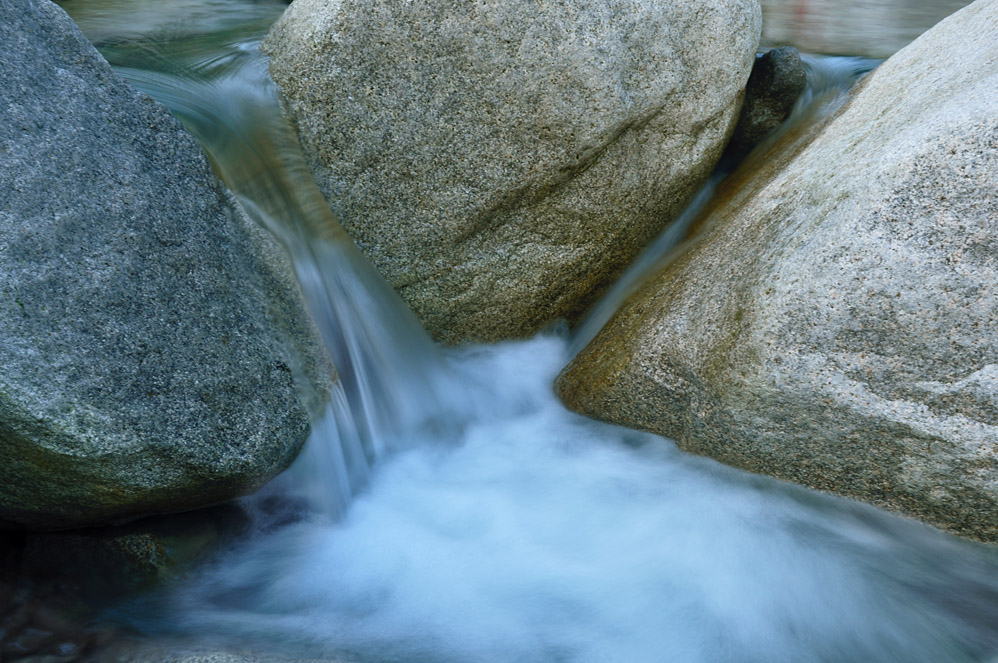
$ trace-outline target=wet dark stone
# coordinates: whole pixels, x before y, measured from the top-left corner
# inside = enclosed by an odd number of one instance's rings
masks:
[[[72,642],[63,642],[54,646],[53,650],[56,655],[63,656],[77,656],[82,653],[83,649],[78,643]]]
[[[102,632],[108,630],[94,622],[99,607],[91,600],[80,595],[80,579],[59,576],[52,568],[33,573],[26,570],[31,567],[27,543],[31,535],[25,532],[0,534],[0,663],[75,663],[108,642]],[[87,570],[81,570],[80,575],[88,576]]]
[[[757,56],[747,84],[742,110],[728,149],[729,153],[745,155],[769,133],[780,125],[789,115],[799,97],[806,87],[806,73],[798,51],[792,47],[780,47]]]
[[[3,644],[2,651],[4,655],[12,658],[29,655],[38,652],[45,647],[53,642],[55,635],[50,631],[30,627],[21,630],[18,634],[11,638]]]
[[[23,571],[33,577],[51,579],[65,586],[72,585],[91,605],[103,605],[148,589],[183,572],[221,544],[239,536],[248,526],[248,517],[242,509],[233,505],[221,505],[216,507],[186,513],[145,519],[117,527],[92,528],[54,533],[38,532],[25,535]],[[50,623],[57,622],[62,616],[61,612],[43,613]]]
[[[13,586],[0,580],[0,616],[4,616],[14,605],[13,600],[15,591]]]
[[[0,622],[0,626],[7,634],[6,640],[10,639],[18,632],[30,622],[30,615],[32,604],[19,601],[13,605],[8,613],[4,615]]]

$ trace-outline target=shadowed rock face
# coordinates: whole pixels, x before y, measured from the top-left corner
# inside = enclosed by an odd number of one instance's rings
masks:
[[[346,229],[436,338],[451,343],[523,337],[558,318],[574,319],[681,207],[711,171],[734,126],[760,31],[760,11],[756,0],[573,2],[512,1],[407,3],[396,0],[296,0],[267,37],[273,76],[285,94],[314,177]]]
[[[668,434],[686,449],[746,469],[871,502],[980,540],[998,541],[998,169],[998,43],[994,39],[998,1],[980,0],[933,29],[871,74],[848,105],[808,144],[798,143],[763,166],[761,173],[720,205],[697,244],[638,293],[560,376],[558,389],[568,406],[598,418]]]
[[[779,126],[790,114],[797,100],[806,88],[807,78],[804,65],[797,50],[791,47],[780,47],[757,56],[746,89],[745,97],[737,125],[727,150],[743,157],[768,134]]]
[[[39,529],[99,524],[153,512],[181,511],[228,499],[256,488],[292,461],[309,431],[309,413],[329,392],[329,367],[283,251],[270,237],[239,214],[212,173],[197,143],[164,108],[119,79],[60,8],[46,0],[0,0],[5,59],[0,75],[4,104],[0,109],[0,387],[0,518]]]

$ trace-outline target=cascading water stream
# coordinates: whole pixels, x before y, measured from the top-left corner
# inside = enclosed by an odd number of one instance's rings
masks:
[[[684,210],[628,267],[603,297],[595,304],[572,334],[571,351],[573,357],[589,343],[627,299],[655,274],[659,273],[692,246],[699,234],[700,227],[719,188],[740,177],[750,177],[757,164],[795,132],[834,112],[848,98],[848,91],[860,77],[872,70],[880,61],[863,58],[815,56],[802,55],[808,81],[806,90],[798,99],[788,119],[744,159],[735,163],[724,160],[692,197]]]
[[[294,485],[305,490],[314,504],[333,518],[341,516],[354,493],[367,483],[372,463],[392,447],[404,446],[431,435],[439,439],[460,420],[460,404],[446,384],[451,378],[441,355],[404,304],[361,254],[335,218],[311,178],[290,127],[281,115],[279,95],[266,70],[266,60],[257,47],[261,29],[254,24],[245,29],[160,42],[142,39],[104,47],[105,55],[130,82],[168,106],[201,141],[215,168],[249,217],[275,234],[288,249],[308,303],[339,374],[327,411],[318,420],[308,448],[296,465]]]
[[[991,663],[998,650],[998,556],[995,551],[847,500],[833,498],[680,453],[663,438],[599,423],[568,412],[557,402],[549,385],[572,351],[565,339],[547,335],[525,342],[439,353],[338,227],[306,171],[255,46],[267,23],[220,22],[220,15],[267,4],[245,0],[216,0],[208,13],[211,35],[198,35],[166,5],[154,5],[174,18],[156,23],[161,39],[150,40],[120,13],[116,19],[128,27],[118,39],[106,15],[94,19],[104,32],[101,48],[120,71],[187,121],[250,216],[273,231],[286,244],[341,376],[329,415],[320,419],[296,472],[311,471],[336,522],[307,516],[262,528],[177,585],[119,611],[116,617],[152,637],[164,634],[297,656],[373,662],[764,663]],[[681,240],[699,221],[693,211],[671,232]],[[669,259],[669,238],[644,261],[653,266]],[[368,462],[386,448],[394,449],[368,479]],[[96,0],[66,7],[84,20]],[[369,479],[371,487],[343,509],[358,486]],[[294,491],[298,477],[270,490]]]

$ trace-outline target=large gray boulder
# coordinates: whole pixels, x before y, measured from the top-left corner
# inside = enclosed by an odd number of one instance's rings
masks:
[[[117,77],[62,10],[47,0],[0,0],[4,65],[0,69],[0,407],[0,519],[36,528],[55,528],[103,523],[155,512],[180,511],[217,502],[254,490],[290,463],[310,431],[310,413],[328,393],[329,367],[283,250],[266,233],[240,215],[212,173],[199,145],[164,108]]]
[[[758,0],[583,0],[539,3],[532,0],[407,2],[403,0],[296,0],[274,27],[264,44],[272,56],[271,73],[287,97],[314,178],[350,234],[437,340],[454,343],[526,336],[559,317],[574,319],[684,204],[715,164],[735,123],[761,29]]]
[[[998,39],[998,0],[978,0],[891,58],[865,80],[849,104],[804,149],[794,145],[789,162],[736,192],[709,222],[710,227],[695,246],[646,285],[559,377],[558,389],[568,406],[599,418],[672,436],[682,448],[749,470],[874,503],[967,536],[998,541]]]

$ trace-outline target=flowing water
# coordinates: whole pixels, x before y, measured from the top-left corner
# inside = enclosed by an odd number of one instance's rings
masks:
[[[633,261],[596,305],[591,308],[572,335],[571,351],[574,356],[590,342],[626,300],[646,282],[692,245],[709,216],[712,201],[722,184],[732,186],[732,180],[749,177],[756,164],[772,151],[779,150],[782,141],[832,113],[846,101],[850,87],[878,64],[879,60],[857,57],[827,57],[802,55],[807,75],[807,85],[786,121],[762,141],[747,158],[735,162],[730,155],[725,155],[709,178],[691,198],[683,212]]]
[[[465,416],[442,356],[395,293],[365,259],[336,220],[310,176],[290,126],[282,119],[278,92],[267,73],[267,63],[259,49],[259,41],[284,5],[269,3],[210,2],[201,20],[181,20],[204,9],[188,6],[154,9],[151,2],[104,3],[82,2],[63,4],[88,34],[100,36],[96,42],[118,73],[171,109],[200,140],[214,166],[248,216],[273,232],[288,250],[307,301],[333,359],[339,379],[326,412],[317,419],[314,443],[308,445],[288,486],[305,486],[315,507],[335,518],[342,514],[354,493],[366,485],[372,463],[390,448],[448,435]]]
[[[150,637],[183,635],[226,646],[351,661],[563,662],[983,662],[998,654],[998,556],[994,548],[975,545],[860,504],[819,494],[681,453],[666,439],[599,423],[565,411],[551,392],[552,379],[573,353],[571,338],[548,334],[523,342],[439,352],[345,236],[308,176],[256,46],[282,6],[278,3],[226,0],[192,6],[74,0],[64,5],[122,74],[169,106],[194,131],[248,214],[274,232],[287,247],[341,377],[328,412],[320,413],[306,452],[287,476],[247,505],[306,490],[312,504],[277,523],[260,508],[259,526],[186,580],[115,614]],[[694,210],[643,259],[646,267],[668,259],[698,216]],[[811,79],[839,68],[859,74],[867,65],[853,61],[814,60]],[[641,280],[638,274],[619,287],[624,294]]]

